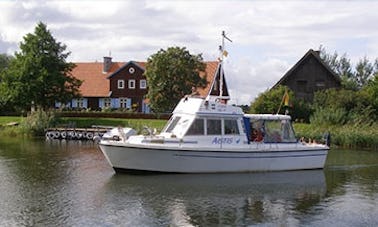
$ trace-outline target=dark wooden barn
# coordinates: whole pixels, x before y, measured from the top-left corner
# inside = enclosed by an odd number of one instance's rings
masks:
[[[319,52],[311,49],[272,87],[274,88],[281,85],[289,87],[295,94],[296,98],[302,99],[306,101],[312,101],[316,91],[326,89],[333,88],[337,88],[341,87],[341,82],[339,76],[334,73],[331,69],[320,57]]]

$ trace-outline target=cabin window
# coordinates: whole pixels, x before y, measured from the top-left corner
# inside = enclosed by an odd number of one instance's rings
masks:
[[[187,133],[185,134],[188,135],[204,135],[204,119],[195,119],[189,129]]]
[[[265,134],[264,141],[267,142],[274,142],[272,143],[278,142],[282,142],[281,127],[281,125],[279,121],[266,121],[265,124]]]
[[[250,124],[251,133],[250,137],[251,136],[250,140],[254,142],[259,142],[263,141],[264,135],[264,121],[262,120],[252,120]]]
[[[110,107],[111,105],[111,99],[109,98],[104,98],[104,107]]]
[[[134,79],[130,79],[128,82],[128,88],[131,89],[135,89],[135,83],[136,83]]]
[[[297,140],[295,136],[295,134],[291,124],[289,120],[285,120],[281,121],[282,138],[283,142],[296,142]]]
[[[168,133],[171,133],[172,131],[175,127],[181,118],[182,117],[173,117],[175,118],[171,119],[167,125],[165,130],[164,131]]]
[[[239,131],[238,124],[237,120],[233,119],[225,119],[224,122],[224,132],[226,135],[233,134],[239,134]]]
[[[207,119],[207,134],[210,135],[220,135],[222,134],[221,127],[222,129],[221,121],[220,119]]]
[[[140,89],[146,89],[147,87],[147,83],[145,79],[141,80],[140,81]]]
[[[289,120],[276,120],[274,121],[265,121],[265,134],[264,141],[273,143],[280,142],[296,142],[296,140],[293,129],[292,128]]]
[[[118,79],[117,84],[118,89],[124,89],[125,84],[124,86],[124,80],[119,80]]]

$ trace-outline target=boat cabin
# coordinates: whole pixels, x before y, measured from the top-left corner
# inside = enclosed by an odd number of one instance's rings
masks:
[[[188,97],[181,100],[177,107],[175,109],[171,118],[162,132],[162,134],[167,136],[181,138],[185,136],[209,136],[218,135],[216,136],[225,135],[240,135],[244,133],[242,122],[243,113],[240,108],[227,105],[221,102],[211,101],[198,97]]]
[[[290,143],[297,142],[291,123],[291,116],[283,115],[259,114],[244,114],[239,107],[227,105],[221,102],[211,101],[201,98],[193,98],[192,97],[182,99],[178,106],[174,109],[173,115],[161,133],[166,138],[195,138],[197,142],[202,141],[211,144],[245,144],[261,142],[268,143]]]
[[[247,133],[249,136],[249,141],[252,142],[278,143],[293,143],[297,142],[294,131],[292,127],[291,121],[291,117],[287,115],[258,114],[245,114],[244,118],[247,126]]]

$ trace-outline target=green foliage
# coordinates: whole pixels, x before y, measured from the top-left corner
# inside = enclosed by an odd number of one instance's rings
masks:
[[[4,89],[2,85],[1,87],[2,82],[4,79],[4,72],[8,67],[13,57],[6,54],[0,54],[0,113],[10,110],[12,108],[7,107],[7,98],[5,95],[5,87]]]
[[[326,52],[325,48],[322,46],[320,46],[320,56],[325,63],[340,77],[343,88],[349,90],[359,90],[366,86],[371,78],[378,73],[378,57],[373,64],[365,57],[357,62],[355,69],[352,68],[352,65],[345,52],[342,56],[339,56],[337,52],[335,52],[332,55]]]
[[[331,145],[334,146],[348,148],[368,149],[377,150],[378,148],[378,124],[369,125],[362,125],[358,127],[351,125],[345,125],[323,126],[315,124],[303,124],[295,123],[294,126],[296,133],[297,137],[301,138],[303,137],[306,141],[312,140],[316,140],[317,142],[321,142],[324,136],[324,132],[330,132],[331,136]]]
[[[361,92],[369,99],[369,104],[370,102],[372,107],[375,111],[374,113],[376,117],[378,120],[378,73],[376,73],[374,77],[370,80],[368,84]]]
[[[318,125],[342,125],[346,124],[355,125],[359,125],[363,124],[367,125],[371,125],[377,118],[374,107],[371,104],[371,98],[369,94],[362,90],[360,91],[356,91],[341,89],[342,90],[331,89],[320,91],[315,93],[313,106],[315,110],[314,114],[310,118],[311,123]]]
[[[6,54],[0,54],[0,73],[6,69],[9,65],[10,61],[14,58],[13,57]],[[1,82],[1,78],[0,80]]]
[[[30,33],[24,36],[24,40],[20,44],[21,51],[15,53],[15,59],[11,61],[8,69],[4,72],[0,90],[3,102],[14,105],[21,109],[26,110],[30,108],[32,103],[45,109],[53,106],[55,101],[61,102],[65,103],[75,97],[79,97],[79,87],[82,82],[73,77],[70,72],[76,66],[72,63],[67,63],[65,59],[69,56],[70,52],[65,52],[66,46],[56,41],[47,28],[41,21],[36,27],[33,34]]]
[[[369,61],[365,56],[363,59],[359,60],[359,61],[356,66],[356,68],[355,79],[357,84],[357,88],[360,89],[364,87],[368,83],[369,79],[373,74],[374,73],[374,69],[373,64],[369,62]]]
[[[12,122],[15,122],[20,123],[21,119],[21,117],[17,116],[0,116],[0,126],[2,126]]]
[[[311,125],[312,124],[321,126],[328,125],[344,125],[348,120],[348,114],[346,110],[342,108],[334,108],[327,107],[323,108],[317,108],[313,114],[310,118]]]
[[[312,112],[311,106],[307,103],[301,100],[296,100],[292,91],[288,88],[284,86],[279,86],[277,87],[266,91],[262,93],[251,103],[249,113],[267,113],[276,114],[279,109],[281,104],[280,114],[284,114],[286,109],[288,109],[291,116],[293,120],[308,121],[308,118]],[[283,99],[286,90],[288,91],[289,97],[289,106],[284,106]]]
[[[265,92],[259,94],[257,98],[251,104],[249,113],[268,113],[275,114],[278,110],[280,106],[284,96],[286,87],[284,86],[277,86],[279,87],[270,90],[266,90]],[[290,100],[292,100],[293,96],[293,94],[290,90],[289,93]],[[284,108],[281,108],[280,113],[284,113]]]
[[[43,136],[45,133],[45,129],[52,127],[56,124],[56,118],[54,113],[53,112],[45,111],[41,109],[31,113],[24,119],[22,121],[20,126],[23,132],[27,134],[30,134],[34,136]]]
[[[204,72],[206,66],[203,62],[202,55],[191,55],[185,48],[175,47],[170,47],[166,50],[162,49],[148,58],[145,74],[150,85],[147,96],[150,102],[149,105],[154,112],[171,112],[181,98],[191,93],[191,87],[205,87],[207,82],[205,78],[200,77],[200,72]]]
[[[301,122],[309,122],[309,118],[313,113],[313,109],[312,104],[303,100],[299,100],[292,98],[294,99],[292,109],[291,107],[290,114],[293,120]]]

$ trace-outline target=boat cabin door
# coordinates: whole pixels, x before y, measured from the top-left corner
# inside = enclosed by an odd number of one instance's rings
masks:
[[[212,140],[212,145],[216,145],[217,144],[221,148],[236,146],[243,142],[240,137],[240,131],[239,127],[238,120],[237,118],[224,118],[222,119],[207,119],[207,135],[212,135],[214,136]]]

